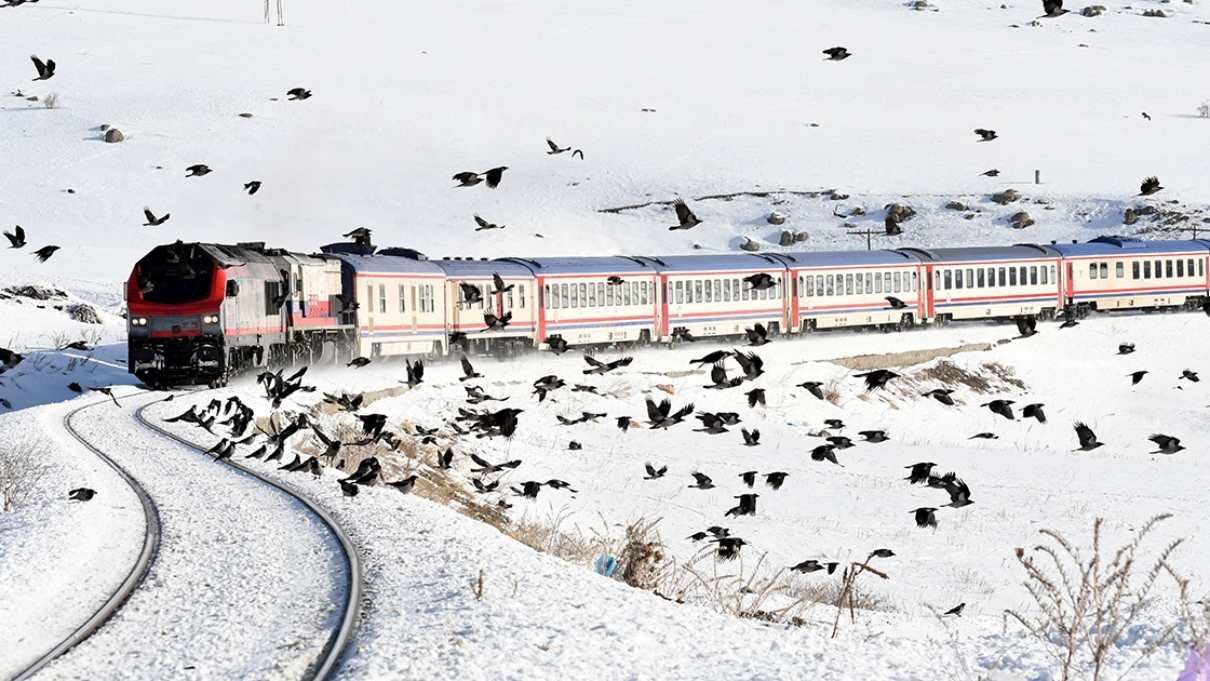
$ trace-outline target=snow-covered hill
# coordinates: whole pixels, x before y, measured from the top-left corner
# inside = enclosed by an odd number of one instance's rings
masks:
[[[4,10],[0,24],[1,143],[8,166],[0,181],[0,225],[23,224],[34,248],[53,242],[65,249],[39,266],[24,252],[4,251],[3,268],[116,282],[151,244],[175,239],[260,240],[308,251],[357,225],[376,228],[378,243],[409,245],[432,255],[659,253],[732,249],[743,234],[768,244],[779,231],[763,221],[772,208],[788,214],[788,227],[810,232],[809,247],[864,247],[840,225],[880,226],[885,203],[903,200],[921,212],[902,240],[917,244],[1047,241],[1121,230],[1121,216],[1144,175],[1158,174],[1167,189],[1154,199],[1189,215],[1208,204],[1210,121],[1196,118],[1196,106],[1210,96],[1209,5],[1143,0],[1089,18],[1075,13],[1039,21],[1037,2],[938,1],[934,10],[915,11],[897,0],[730,3],[497,3],[466,0],[418,5],[375,0],[342,5],[316,0],[287,0],[287,27],[265,26],[260,2],[189,3],[143,0],[44,1]],[[608,214],[598,210],[659,199],[778,189],[843,191],[848,201],[785,197],[694,202],[704,224],[690,233],[670,233],[668,208]],[[501,187],[453,189],[452,173],[508,165]],[[33,83],[29,53],[57,59],[58,73],[49,81]],[[1027,202],[1003,208],[987,203],[987,194],[1010,187],[1021,190]],[[546,154],[545,137],[584,150],[584,160]],[[1022,232],[1008,230],[1006,218],[1024,207],[1038,223]],[[161,228],[143,227],[142,207],[173,215]],[[474,234],[473,213],[508,226],[503,231]],[[983,210],[969,221],[942,206],[953,199]],[[59,95],[56,110],[7,94],[18,89],[26,96]],[[820,51],[839,43],[855,55],[842,62],[826,61]],[[128,140],[106,145],[99,125],[119,127]],[[305,102],[286,101],[285,91],[301,85],[315,94]],[[184,168],[207,163],[214,173],[186,180]],[[1000,139],[980,144],[972,129],[997,129]],[[864,218],[833,218],[858,206],[868,209]],[[254,197],[241,190],[252,179],[265,183]],[[1142,16],[1162,8],[1165,19]]]

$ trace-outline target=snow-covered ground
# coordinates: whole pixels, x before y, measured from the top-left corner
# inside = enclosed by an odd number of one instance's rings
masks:
[[[0,299],[0,344],[28,358],[1,378],[0,457],[24,442],[44,446],[46,469],[25,505],[0,517],[0,674],[8,674],[76,626],[121,578],[142,534],[137,504],[108,468],[71,441],[58,423],[67,410],[91,401],[70,389],[134,383],[126,372],[121,283],[151,245],[173,240],[259,241],[309,252],[358,225],[374,228],[376,243],[412,246],[432,256],[728,252],[746,235],[773,249],[782,228],[809,233],[797,248],[864,248],[863,229],[881,230],[886,203],[903,202],[918,211],[899,238],[873,237],[874,245],[965,245],[1079,239],[1116,232],[1156,235],[1207,223],[1210,127],[1195,111],[1210,95],[1210,4],[1145,0],[1107,5],[1105,14],[1037,20],[1039,2],[938,0],[921,12],[898,0],[563,4],[464,0],[425,4],[285,0],[288,27],[265,26],[260,2],[187,3],[176,0],[46,0],[0,11],[0,230],[23,225],[30,246],[0,250],[0,288],[36,284],[65,290],[53,300]],[[712,345],[638,352],[632,366],[601,378],[584,378],[578,354],[476,362],[485,388],[525,411],[512,441],[458,440],[452,481],[469,488],[469,455],[523,462],[501,485],[563,478],[576,492],[544,488],[534,502],[503,493],[512,522],[558,523],[569,534],[617,536],[635,518],[651,518],[678,563],[701,554],[687,535],[721,523],[746,540],[741,569],[780,569],[809,558],[849,561],[889,547],[888,579],[861,583],[876,605],[830,640],[830,608],[811,607],[801,628],[734,619],[699,603],[677,605],[594,574],[588,559],[570,563],[539,553],[441,504],[379,486],[345,499],[329,470],[320,481],[251,463],[313,495],[354,536],[367,567],[362,629],[341,672],[347,678],[560,678],[601,675],[640,679],[1055,678],[1042,647],[1001,624],[1003,609],[1030,607],[1012,549],[1036,545],[1043,527],[1086,541],[1093,517],[1107,516],[1112,544],[1157,512],[1173,513],[1154,541],[1186,538],[1173,563],[1206,594],[1205,450],[1207,389],[1177,376],[1197,369],[1208,320],[1198,315],[1106,317],[999,346],[1010,327],[972,325],[903,334],[827,334],[759,349],[769,373],[741,389],[706,391],[707,372],[685,373]],[[86,676],[111,663],[140,676],[274,677],[298,670],[256,666],[305,655],[273,647],[317,637],[319,575],[265,564],[324,564],[327,548],[307,532],[287,547],[281,529],[309,522],[304,512],[275,493],[135,426],[127,409],[98,410],[90,434],[130,466],[172,517],[172,546],[151,581],[102,632],[43,674],[50,679]],[[647,396],[739,413],[763,444],[744,448],[738,432],[616,430],[616,416],[644,419]],[[373,403],[395,428],[441,425],[465,397],[454,364],[431,366],[425,386]],[[836,357],[993,344],[937,359],[911,358],[887,391],[867,394]],[[940,509],[936,531],[915,528],[909,510],[946,503],[944,491],[906,484],[904,467],[921,460],[958,473],[971,485],[974,506]],[[401,366],[312,370],[305,379],[323,391],[397,388]],[[826,418],[844,419],[843,434],[885,428],[891,441],[838,451],[840,466],[809,460]],[[1111,658],[1120,673],[1173,616],[1165,594]],[[748,470],[790,474],[780,491],[757,483],[757,516],[725,518]],[[1049,423],[1003,420],[977,405],[998,397],[1044,404]],[[1127,678],[1170,680],[1182,666],[1180,646],[1164,646]],[[606,397],[562,390],[538,404],[528,385],[549,372],[599,387]],[[453,172],[509,166],[500,188],[452,189]],[[669,232],[673,213],[662,201],[684,196],[704,222],[692,232]],[[1107,446],[1076,454],[1075,420],[1087,422]],[[1150,453],[1152,432],[1179,436],[1188,449],[1172,456]],[[960,380],[955,408],[918,396],[945,381]],[[261,513],[273,520],[236,538],[222,523]],[[58,62],[54,79],[34,83],[30,53]],[[264,415],[268,408],[250,379],[229,388]],[[812,379],[836,390],[835,403],[818,401],[794,385]],[[1134,197],[1143,176],[1158,175],[1166,189],[1149,199]],[[100,325],[68,320],[67,305],[95,306]],[[68,504],[65,491],[85,484],[101,492],[92,503]],[[584,151],[584,159],[546,154],[545,137]],[[609,414],[599,424],[557,425],[584,410]],[[763,386],[769,406],[749,410],[742,392]],[[143,227],[142,207],[172,216],[162,227]],[[844,44],[855,56],[830,63],[819,50]],[[1129,206],[1157,208],[1134,225],[1121,224]],[[818,572],[795,579],[806,590],[837,579]],[[43,265],[29,252],[48,243],[64,247]],[[1022,200],[1000,207],[988,195],[1012,187]],[[1018,232],[1006,224],[1021,209],[1037,223]],[[714,478],[713,490],[689,489],[694,470]],[[474,213],[508,228],[475,234]],[[661,480],[643,480],[645,461],[670,469]],[[102,124],[122,129],[126,142],[103,143]],[[215,172],[186,180],[184,168],[200,162]],[[315,96],[291,103],[284,92],[301,85]],[[184,425],[179,432],[208,446],[212,436]],[[994,128],[1001,138],[981,144],[972,130]],[[965,601],[962,619],[931,616]],[[1136,354],[1115,356],[1118,341],[1137,342]],[[318,400],[319,392],[289,402],[292,411]],[[774,209],[788,218],[782,227],[765,222]],[[184,410],[185,396],[153,413]],[[254,197],[241,190],[252,179],[264,182]],[[1132,389],[1126,373],[1151,371]],[[395,461],[392,476],[421,465]],[[325,427],[353,421],[329,413]],[[271,603],[287,587],[299,598]],[[59,349],[83,339],[89,351]]]

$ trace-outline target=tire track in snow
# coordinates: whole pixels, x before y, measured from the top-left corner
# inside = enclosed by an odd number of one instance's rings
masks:
[[[143,509],[145,530],[143,546],[138,557],[119,586],[95,612],[66,638],[41,656],[14,677],[14,681],[22,681],[31,677],[51,662],[100,629],[123,604],[143,581],[157,557],[161,539],[161,524],[158,508],[146,491],[125,469],[79,434],[72,425],[73,418],[82,412],[111,402],[107,399],[74,409],[63,416],[62,423],[67,433],[112,468],[137,496]]]

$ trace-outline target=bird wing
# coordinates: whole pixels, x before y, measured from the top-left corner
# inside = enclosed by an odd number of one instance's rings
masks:
[[[465,376],[469,377],[473,376],[474,372],[473,366],[467,357],[463,356],[460,361]]]
[[[322,442],[327,446],[331,446],[334,442],[334,441],[330,439],[316,426],[312,425],[312,430],[318,439]]]
[[[40,76],[44,75],[46,71],[46,64],[39,59],[35,54],[30,57],[34,64],[36,69]]]
[[[697,218],[688,206],[683,200],[678,199],[674,203],[674,207],[680,224],[686,224]]]
[[[711,373],[711,380],[716,385],[724,385],[727,381],[727,372],[722,362],[714,363]]]
[[[732,356],[741,367],[745,374],[750,373],[750,371],[753,366],[752,359],[753,355],[748,355],[737,350]]]
[[[477,224],[481,227],[485,228],[489,227],[489,223],[478,215],[473,215],[474,219]]]
[[[476,454],[472,453],[470,456],[473,462],[482,467],[489,468],[493,466],[488,462]]]
[[[497,291],[501,291],[506,287],[502,279],[498,273],[493,273],[492,277],[495,288]]]
[[[1077,422],[1074,426],[1080,445],[1083,446],[1095,441],[1095,435],[1091,429],[1083,423]]]
[[[660,408],[652,399],[647,399],[646,404],[647,412],[649,420],[653,422],[657,422],[664,418]]]
[[[552,152],[558,152],[559,150],[558,146],[552,139],[548,137],[546,141],[549,147]]]
[[[584,355],[584,360],[590,365],[596,368],[605,368],[605,364],[588,355]]]

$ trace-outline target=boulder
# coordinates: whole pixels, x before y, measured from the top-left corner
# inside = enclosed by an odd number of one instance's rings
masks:
[[[1138,215],[1134,208],[1127,207],[1124,212],[1123,221],[1123,225],[1134,225],[1138,220]]]
[[[829,192],[829,197],[831,200],[838,201],[846,200],[851,197],[834,189]]]
[[[1144,11],[1142,16],[1146,17],[1159,18],[1166,18],[1167,14],[1163,10],[1159,9],[1148,9]]]
[[[744,239],[739,246],[740,249],[749,252],[756,252],[760,250],[760,244],[748,237],[744,237]]]
[[[949,201],[945,206],[946,209],[958,211],[966,211],[969,209],[968,206],[958,201]]]
[[[884,206],[888,219],[893,219],[896,223],[900,223],[908,221],[916,216],[916,211],[912,208],[904,204],[892,203]]]
[[[786,217],[782,214],[776,211],[772,211],[766,218],[769,224],[778,225],[783,225],[786,221]]]
[[[991,196],[992,201],[1000,205],[1006,205],[1010,203],[1018,201],[1020,199],[1020,195],[1015,189],[1007,189],[1003,191],[996,193]]]
[[[101,324],[102,322],[95,308],[88,304],[80,303],[67,306],[65,310],[69,317],[75,321],[88,324]]]
[[[1035,224],[1035,220],[1025,211],[1021,211],[1014,214],[1010,219],[1011,226],[1015,229],[1023,229]]]
[[[790,230],[784,230],[780,232],[778,243],[780,246],[785,247],[792,246],[795,242],[795,233]]]
[[[1099,16],[1106,11],[1106,7],[1101,5],[1089,5],[1080,10],[1080,14],[1086,17],[1094,17]]]
[[[794,233],[794,242],[803,242],[809,239],[809,234],[805,231],[799,231]],[[1206,221],[1210,222],[1210,217]]]
[[[6,287],[3,291],[13,296],[29,298],[43,301],[48,300],[65,298],[67,294],[61,290],[43,286],[35,285],[23,285],[19,286]]]
[[[118,128],[110,128],[105,131],[104,140],[107,143],[119,143],[125,140],[124,134]]]

